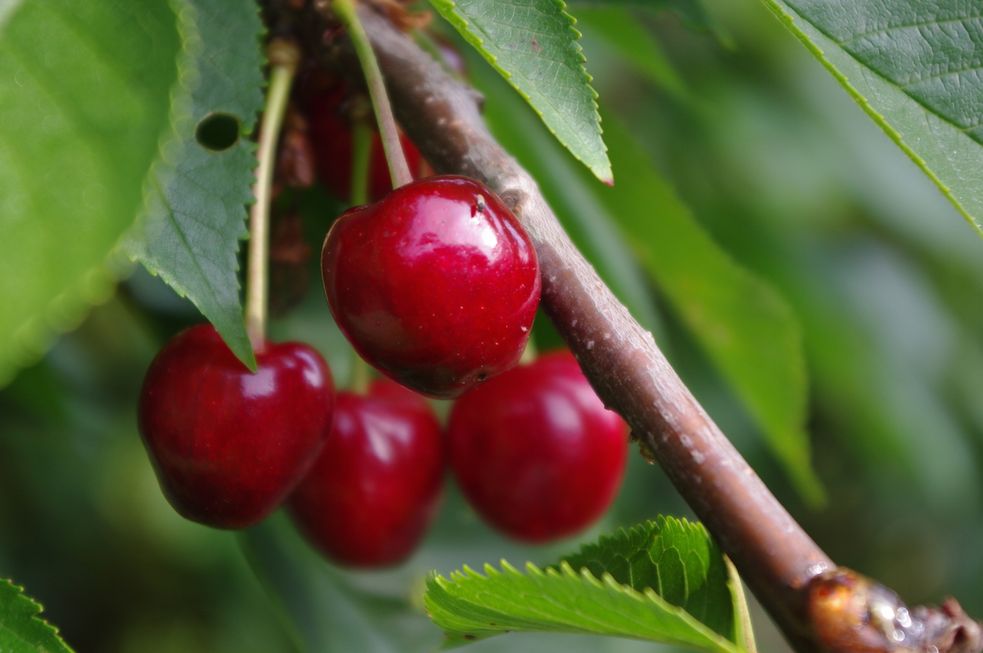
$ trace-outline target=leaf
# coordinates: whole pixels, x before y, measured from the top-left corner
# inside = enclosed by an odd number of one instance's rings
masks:
[[[728,639],[735,641],[737,632],[730,579],[725,561],[718,547],[701,524],[673,518],[660,516],[657,520],[643,523],[600,539],[597,543],[584,546],[578,553],[563,560],[576,570],[586,568],[598,579],[608,573],[619,583],[627,585],[640,592],[652,587],[665,601],[682,608],[702,623]]]
[[[575,20],[566,12],[564,0],[430,0],[433,6],[530,104],[556,138],[601,181],[611,184],[613,177],[603,140],[596,100],[597,94],[590,85],[591,78],[585,67],[585,58],[578,42],[579,34],[573,26]]]
[[[983,110],[983,17],[977,3],[955,0],[932,2],[901,0],[892,3],[858,2],[851,0],[762,0],[832,74],[868,114],[935,183],[977,231],[983,236]]]
[[[76,325],[89,305],[106,297],[121,269],[119,259],[106,260],[142,205],[141,187],[157,153],[157,143],[168,127],[169,94],[179,75],[174,61],[180,46],[176,18],[166,3],[134,3],[123,0],[78,3],[65,0],[25,0],[0,4],[0,231],[0,298],[0,386],[10,378],[15,369],[42,354],[54,334]]]
[[[724,558],[728,574],[728,586],[734,601],[735,627],[733,639],[748,653],[757,653],[757,646],[746,595],[744,587],[736,568],[728,557]]]
[[[24,593],[22,588],[5,579],[0,579],[0,651],[7,653],[72,653],[70,649],[61,637],[56,629],[40,617],[42,606]]]
[[[765,439],[803,496],[815,505],[823,500],[823,490],[811,466],[809,440],[804,428],[809,403],[801,330],[794,314],[776,291],[732,260],[709,236],[696,221],[691,212],[642,152],[627,129],[611,117],[606,117],[614,164],[633,173],[621,176],[617,189],[596,189],[611,216],[615,218],[634,253],[736,393],[764,433]]]
[[[165,281],[181,295],[188,297],[217,329],[234,353],[251,368],[256,364],[244,326],[237,273],[239,240],[246,236],[245,205],[251,202],[255,163],[254,145],[242,138],[252,132],[262,101],[262,54],[259,37],[263,29],[254,0],[178,0],[183,45],[180,84],[172,98],[172,124],[170,134],[161,147],[161,156],[145,186],[146,200],[142,216],[125,243],[127,253]],[[210,117],[220,122],[210,123],[230,127],[235,142],[223,149],[211,149],[199,142],[195,131]]]
[[[500,569],[486,564],[483,575],[467,567],[446,577],[434,575],[428,580],[424,601],[432,620],[445,631],[452,646],[512,631],[535,631],[594,634],[641,639],[694,647],[704,650],[735,652],[742,649],[685,610],[687,605],[712,618],[716,624],[733,634],[734,627],[727,573],[720,554],[702,527],[666,518],[618,534],[586,548],[555,566],[543,570],[528,562],[523,573],[502,560]],[[638,580],[631,575],[636,568],[642,573]],[[641,580],[652,581],[656,586],[645,585]]]

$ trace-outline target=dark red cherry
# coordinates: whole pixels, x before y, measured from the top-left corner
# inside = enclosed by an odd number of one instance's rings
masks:
[[[441,493],[445,469],[445,456],[438,423],[426,400],[390,380],[376,380],[366,396],[344,391],[338,394],[334,428],[314,466],[289,500],[288,507],[297,526],[310,542],[331,559],[343,565],[366,567],[388,566],[400,562],[413,552],[434,517]]]
[[[308,131],[319,179],[324,186],[336,197],[347,199],[351,193],[353,144],[352,125],[346,105],[350,97],[345,84],[337,83],[324,91],[316,94],[307,101]],[[377,131],[373,130],[370,151],[369,186],[369,198],[374,201],[384,196],[392,187],[381,139]],[[430,171],[420,152],[408,137],[401,133],[400,139],[409,168],[415,177],[426,176]]]
[[[540,543],[575,534],[598,519],[614,499],[622,479],[627,453],[627,427],[617,414],[604,408],[569,351],[546,354],[531,364],[520,366],[471,390],[456,401],[451,413],[448,428],[451,467],[465,496],[483,519],[499,530],[519,540]]]
[[[257,523],[279,506],[308,471],[331,428],[334,398],[331,374],[322,357],[313,349],[300,343],[270,343],[257,353],[258,370],[253,374],[234,356],[211,325],[199,325],[186,330],[171,339],[152,362],[145,379],[139,405],[139,428],[162,488],[173,507],[186,518],[219,528],[240,528]]]
[[[326,238],[322,254],[322,268],[327,298],[337,323],[363,358],[387,375],[418,392],[438,397],[451,397],[514,366],[524,349],[540,298],[540,278],[536,255],[530,240],[506,206],[480,183],[464,177],[442,176],[420,180],[398,188],[377,203],[348,210],[335,223]]]

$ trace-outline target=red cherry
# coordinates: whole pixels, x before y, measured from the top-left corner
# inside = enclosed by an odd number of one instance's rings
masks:
[[[479,386],[457,400],[451,412],[448,429],[451,466],[460,487],[472,506],[493,526],[516,539],[540,543],[575,534],[598,519],[614,499],[622,479],[627,455],[627,426],[616,413],[605,409],[570,353],[565,351],[545,355],[528,365],[520,366]]]
[[[336,220],[325,241],[321,260],[326,294],[337,323],[364,359],[395,380],[419,392],[438,397],[455,397],[475,384],[515,366],[524,349],[540,298],[540,280],[537,258],[531,242],[507,207],[480,183],[462,176],[429,177],[400,187],[375,204],[351,209]]]
[[[300,343],[269,344],[257,353],[258,371],[253,374],[234,356],[211,325],[197,325],[172,338],[152,362],[145,379],[139,405],[139,427],[162,488],[173,507],[186,518],[219,528],[240,528],[257,523],[279,506],[308,471],[331,427],[334,398],[331,374],[320,354]]]
[[[314,546],[339,564],[363,567],[395,565],[412,553],[435,515],[443,484],[445,457],[438,423],[426,400],[389,380],[376,380],[366,396],[344,391],[338,394],[334,428],[313,468],[289,500],[288,506],[296,524]]]
[[[319,178],[326,188],[335,196],[345,199],[349,198],[351,191],[353,144],[352,125],[345,107],[348,96],[347,87],[339,83],[325,91],[314,95],[308,102],[309,134]],[[380,136],[377,131],[373,131],[370,153],[369,184],[369,198],[374,201],[379,199],[392,189],[390,176]],[[401,133],[400,139],[409,168],[415,177],[428,175],[430,171],[420,152],[408,137]]]

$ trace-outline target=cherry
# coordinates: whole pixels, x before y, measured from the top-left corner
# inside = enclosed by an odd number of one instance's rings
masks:
[[[455,397],[473,385],[515,366],[524,349],[539,301],[541,287],[536,253],[529,239],[505,204],[478,182],[458,175],[425,178],[398,188],[373,205],[351,208],[336,221],[326,237],[321,258],[326,294],[335,320],[362,357],[387,375],[418,392],[437,397]]]
[[[451,467],[465,496],[482,517],[499,530],[517,539],[539,543],[571,535],[594,523],[612,502],[621,483],[627,456],[627,426],[616,413],[606,410],[569,352],[563,351],[542,356],[531,364],[520,366],[471,390],[456,401],[449,418],[448,431]]]
[[[389,380],[376,380],[365,395],[348,392],[338,393],[334,428],[313,468],[288,501],[288,507],[295,522],[311,543],[331,559],[341,564],[362,567],[388,566],[402,561],[414,550],[434,517],[441,492],[445,468],[445,457],[438,423],[426,400]]]
[[[309,120],[309,134],[319,179],[330,192],[340,198],[349,198],[351,191],[353,144],[352,125],[346,109],[349,96],[347,85],[337,83],[313,95],[307,102],[307,112]],[[377,131],[373,131],[370,149],[369,198],[374,201],[379,199],[392,189],[389,172],[380,136]],[[400,140],[411,172],[416,176],[429,175],[429,169],[420,152],[408,137],[401,133]]]
[[[258,370],[253,374],[234,356],[211,325],[199,325],[183,331],[169,341],[152,362],[146,376],[139,403],[139,428],[163,490],[173,507],[186,518],[219,528],[241,528],[259,522],[281,503],[308,471],[331,427],[334,398],[331,374],[321,355],[308,346],[297,343],[268,344],[257,353]]]

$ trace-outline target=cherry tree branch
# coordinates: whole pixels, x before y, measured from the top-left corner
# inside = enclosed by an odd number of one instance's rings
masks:
[[[358,10],[383,70],[398,120],[436,170],[476,177],[498,193],[520,219],[537,248],[543,276],[543,306],[603,401],[627,420],[644,456],[657,460],[690,506],[716,538],[797,651],[929,651],[979,653],[983,648],[980,628],[951,601],[940,608],[907,609],[890,590],[836,566],[793,519],[736,450],[682,382],[652,338],[617,299],[569,239],[531,177],[491,136],[481,116],[477,93],[454,78],[384,17],[363,4]]]

